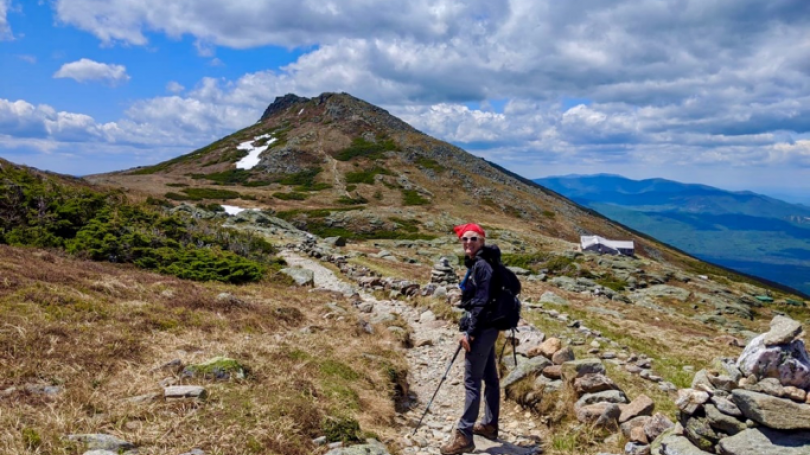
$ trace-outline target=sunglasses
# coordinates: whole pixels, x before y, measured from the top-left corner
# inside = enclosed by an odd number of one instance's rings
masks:
[[[460,239],[462,243],[469,242],[477,242],[479,239],[479,237],[463,237]]]

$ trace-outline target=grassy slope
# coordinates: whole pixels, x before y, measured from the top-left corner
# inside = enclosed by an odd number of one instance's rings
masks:
[[[196,283],[141,271],[129,266],[80,261],[51,252],[0,246],[0,310],[3,322],[0,332],[0,397],[0,453],[77,454],[77,449],[61,438],[72,433],[108,432],[139,445],[141,454],[180,453],[198,447],[211,454],[238,453],[307,454],[315,451],[310,439],[323,434],[323,423],[330,417],[358,419],[363,430],[385,435],[394,415],[392,374],[405,372],[394,342],[383,329],[371,336],[359,332],[352,316],[324,323],[324,304],[331,300],[349,308],[343,297],[297,289],[275,275],[258,284],[241,286]],[[244,380],[225,382],[185,379],[158,367],[176,358],[187,364],[200,362],[218,355],[230,356],[249,366],[253,374]],[[158,382],[167,378],[178,383],[205,385],[211,396],[206,402],[171,403],[160,400],[136,405],[126,398],[163,391]],[[59,385],[65,390],[54,398],[26,391],[30,385]],[[235,304],[215,298],[222,292],[232,293],[244,303]],[[300,332],[305,325],[313,327],[310,333]]]

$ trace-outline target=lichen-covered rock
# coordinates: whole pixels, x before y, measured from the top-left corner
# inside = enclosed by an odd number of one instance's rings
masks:
[[[767,427],[782,430],[805,429],[810,430],[810,405],[796,403],[788,399],[783,399],[756,392],[739,389],[733,392],[733,400],[745,417]]]
[[[326,453],[326,455],[390,455],[385,445],[373,439],[369,439],[365,444],[351,446],[349,447],[344,447],[333,449]]]
[[[641,416],[650,416],[655,407],[653,400],[646,395],[643,394],[638,396],[629,404],[623,408],[619,420],[620,424],[634,418]]]
[[[574,380],[574,391],[579,395],[590,393],[595,393],[610,390],[619,390],[619,388],[612,379],[603,374],[587,374]]]
[[[645,433],[650,441],[654,441],[655,440],[666,431],[674,427],[674,423],[670,420],[664,414],[656,413],[644,423],[644,427]],[[644,417],[640,417],[629,421],[632,422],[632,421]]]
[[[551,364],[551,361],[541,356],[539,356],[520,363],[515,369],[511,371],[509,375],[500,382],[501,388],[505,389],[509,387],[524,378],[532,374],[539,374],[543,369]]]
[[[717,446],[718,453],[722,455],[810,455],[810,432],[805,431],[797,432],[789,432],[779,431],[763,427],[759,427],[745,430],[731,437],[722,439]]]
[[[693,414],[705,403],[709,400],[709,394],[705,392],[691,389],[682,389],[678,391],[678,397],[675,403],[681,411],[689,415]]]
[[[807,390],[810,386],[810,357],[807,352],[804,343],[801,339],[791,339],[796,332],[796,322],[785,318],[776,317],[772,323],[772,329],[768,332],[755,337],[747,346],[739,358],[737,364],[744,376],[754,375],[758,378],[779,378],[781,385],[792,386]],[[769,344],[777,341],[784,341],[779,344]]]
[[[713,453],[701,450],[693,445],[686,437],[677,435],[669,435],[661,439],[658,448],[654,443],[652,447],[652,454],[659,455],[710,455]]]
[[[295,283],[299,286],[310,286],[314,285],[314,272],[311,270],[300,268],[283,268],[280,272],[288,276],[293,279]]]
[[[188,377],[201,377],[207,379],[225,380],[232,379],[244,379],[248,370],[244,366],[234,359],[219,356],[199,364],[191,365],[185,367],[182,374]]]
[[[72,434],[68,436],[68,440],[80,443],[84,445],[89,449],[102,450],[107,450],[115,452],[130,450],[135,448],[134,444],[120,439],[114,436],[106,434]]]
[[[600,359],[588,358],[590,359],[585,359],[570,361],[563,363],[561,372],[563,381],[572,386],[576,379],[584,376],[587,374],[605,374],[606,370]]]

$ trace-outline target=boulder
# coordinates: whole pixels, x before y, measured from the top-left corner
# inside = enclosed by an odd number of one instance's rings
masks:
[[[642,394],[637,397],[629,404],[623,408],[619,420],[620,423],[624,423],[631,419],[641,416],[650,416],[655,407],[655,403],[646,395]]]
[[[619,428],[618,419],[621,411],[617,404],[609,403],[594,423],[594,427],[606,429],[610,431],[614,431]]]
[[[292,278],[298,286],[314,286],[314,272],[310,270],[301,268],[283,268],[280,272]]]
[[[565,347],[556,352],[551,358],[552,362],[556,365],[561,365],[567,362],[574,361],[575,357],[573,350],[569,347]]]
[[[645,416],[641,416],[629,420],[625,422],[620,424],[620,429],[625,438],[630,439],[630,436],[633,430],[640,427],[643,431],[644,426],[650,421],[651,417]],[[645,431],[645,438],[649,439],[646,435]]]
[[[719,441],[720,437],[709,424],[708,418],[702,417],[694,417],[694,416],[683,422],[685,435],[694,445],[702,450],[711,451],[716,443]]]
[[[545,368],[552,363],[544,357],[540,356],[519,363],[517,367],[509,373],[509,375],[500,382],[501,388],[505,389],[526,377],[533,374],[538,374]]]
[[[627,403],[627,397],[622,391],[616,390],[609,390],[605,391],[582,395],[575,405],[584,406],[604,402],[619,404]]]
[[[197,399],[204,399],[207,397],[207,393],[206,389],[200,386],[169,386],[164,389],[164,398],[168,400],[180,400],[188,398]]]
[[[594,393],[609,390],[620,390],[613,380],[603,374],[587,374],[574,380],[574,389],[578,396],[589,393]]]
[[[562,375],[561,374],[561,365],[550,365],[542,370],[542,375],[548,378],[553,379],[561,379]]]
[[[735,417],[742,417],[743,415],[737,406],[730,400],[726,398],[717,396],[712,396],[710,400],[719,411],[727,415]]]
[[[769,332],[765,333],[763,339],[764,346],[771,346],[791,343],[794,340],[802,333],[802,327],[799,322],[787,317],[777,315],[771,322]]]
[[[790,430],[801,429],[810,430],[810,405],[796,403],[788,399],[783,399],[752,391],[738,389],[733,392],[733,400],[745,417],[767,427],[782,430]]]
[[[325,453],[325,455],[391,455],[387,449],[386,446],[374,439],[368,439],[365,444],[356,445],[348,447],[342,447],[333,449]]]
[[[755,375],[759,378],[779,378],[781,385],[793,386],[806,390],[810,388],[810,360],[803,341],[799,339],[793,340],[785,344],[766,345],[766,338],[780,339],[784,338],[776,336],[769,332],[754,338],[747,346],[739,358],[737,364],[744,376]]]
[[[625,455],[650,455],[650,446],[643,442],[637,442],[631,441],[626,444],[624,449],[625,451]]]
[[[338,247],[342,247],[346,245],[346,240],[344,237],[340,236],[337,236],[333,237],[328,237],[323,239],[324,243],[325,243],[331,246]]]
[[[678,396],[675,403],[681,411],[689,415],[694,414],[702,405],[708,401],[710,397],[708,393],[691,389],[682,389],[678,391]]]
[[[121,452],[136,448],[134,444],[120,439],[114,436],[106,434],[72,434],[67,437],[70,441],[83,444],[87,449],[96,450],[106,450],[114,452]]]
[[[745,429],[731,437],[722,439],[717,446],[718,453],[722,455],[810,455],[810,432],[805,431],[797,432],[784,432],[762,427]]]
[[[674,427],[674,423],[667,418],[664,414],[658,413],[649,418],[644,425],[644,429],[649,441],[654,441],[667,430]],[[638,417],[627,422],[628,423],[638,419],[642,419],[645,417]]]
[[[673,434],[664,437],[659,443],[658,454],[663,455],[712,455],[712,453],[701,450],[694,446],[686,437]],[[656,445],[654,442],[653,446],[653,450],[656,450]]]
[[[563,306],[568,305],[568,303],[566,300],[554,293],[549,291],[546,291],[541,295],[540,300],[540,304],[547,303]]]
[[[235,359],[219,356],[210,359],[202,363],[187,366],[182,370],[182,375],[188,377],[199,377],[207,379],[225,380],[234,379],[244,379],[248,369]]]
[[[611,409],[615,406],[618,411],[618,407],[615,403],[601,402],[593,404],[580,406],[581,405],[575,404],[574,409],[575,415],[578,421],[585,423],[590,423],[596,421],[599,417],[603,415],[610,405]]]
[[[551,337],[546,340],[539,346],[539,350],[540,354],[550,359],[552,358],[555,353],[562,349],[562,342],[559,338]]]
[[[734,435],[746,429],[745,423],[733,417],[720,412],[714,405],[706,403],[704,406],[709,425],[714,429],[730,435]]]
[[[587,374],[605,374],[606,370],[600,359],[589,358],[587,359],[568,361],[562,364],[562,377],[563,381],[572,386],[576,379],[584,376]],[[556,353],[554,357],[558,357]]]

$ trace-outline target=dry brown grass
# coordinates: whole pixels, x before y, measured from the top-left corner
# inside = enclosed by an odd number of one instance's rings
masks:
[[[310,440],[322,434],[322,422],[329,417],[358,419],[362,429],[385,438],[392,432],[396,386],[402,387],[407,371],[396,340],[383,330],[369,336],[361,331],[352,312],[341,320],[325,320],[325,303],[335,298],[332,294],[310,293],[270,278],[257,284],[238,287],[218,284],[201,284],[144,272],[127,266],[77,261],[57,254],[0,246],[0,369],[0,453],[74,454],[79,449],[63,439],[67,434],[104,432],[138,444],[142,454],[179,453],[198,447],[211,454],[239,453],[308,454],[316,451]],[[158,368],[176,358],[188,365],[219,355],[235,358],[251,369],[247,379],[218,382],[177,376],[176,372]],[[162,398],[138,404],[127,399],[146,394],[162,395],[161,381],[205,385],[211,397],[201,402],[166,402]],[[58,385],[64,392],[52,397],[27,391],[29,385]],[[230,292],[237,299],[216,299],[220,292]]]

